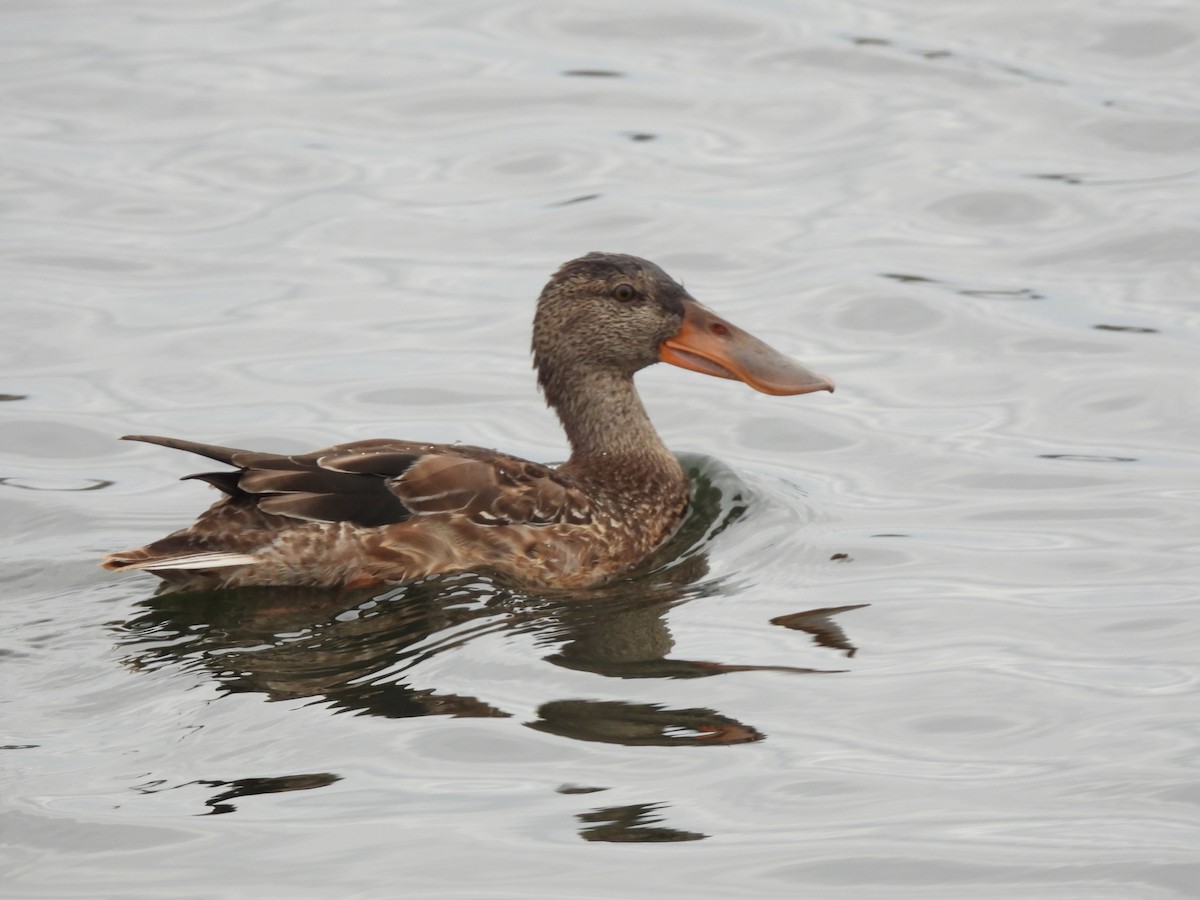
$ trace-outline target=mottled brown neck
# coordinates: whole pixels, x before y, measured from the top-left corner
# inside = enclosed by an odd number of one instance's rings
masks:
[[[650,480],[686,486],[686,477],[681,466],[656,432],[644,408],[630,376],[606,370],[585,370],[576,372],[559,372],[554,385],[547,392],[547,400],[555,410],[564,428],[572,449],[570,460],[560,469],[576,476],[602,481],[615,487],[633,482],[644,483]]]

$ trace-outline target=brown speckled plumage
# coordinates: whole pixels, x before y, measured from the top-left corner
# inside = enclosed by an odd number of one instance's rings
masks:
[[[107,556],[104,568],[146,570],[188,589],[256,585],[351,585],[407,581],[433,574],[461,571],[492,571],[530,586],[575,588],[601,583],[637,565],[671,534],[687,513],[688,478],[651,425],[632,382],[634,374],[659,359],[719,377],[737,378],[766,393],[791,394],[833,389],[830,382],[782,356],[701,306],[655,264],[631,256],[593,253],[563,265],[542,291],[534,322],[533,353],[540,386],[563,424],[573,452],[568,462],[554,469],[484,448],[386,440],[360,441],[293,456],[247,451],[148,435],[129,438],[201,454],[235,469],[197,475],[225,494],[192,525],[144,547]]]

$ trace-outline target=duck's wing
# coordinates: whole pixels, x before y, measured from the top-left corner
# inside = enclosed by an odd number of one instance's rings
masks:
[[[470,521],[480,526],[513,525],[588,524],[592,517],[588,496],[580,487],[551,468],[484,448],[389,440],[366,440],[296,455],[257,452],[162,437],[138,435],[127,438],[196,453],[232,466],[237,470],[186,476],[206,481],[230,496],[237,505],[253,505],[263,513],[314,522],[343,522],[364,527],[378,527],[431,516]]]

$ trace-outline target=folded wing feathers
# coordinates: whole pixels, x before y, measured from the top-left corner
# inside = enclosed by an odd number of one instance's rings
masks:
[[[481,448],[371,439],[293,456],[241,450],[165,437],[134,435],[126,438],[188,451],[235,466],[240,471],[186,476],[206,481],[235,498],[249,494],[262,512],[311,521],[350,522],[372,528],[406,520],[413,515],[459,514],[483,525],[585,523],[592,521],[586,493],[560,479],[552,469]],[[240,554],[203,553],[141,563],[128,562],[128,567],[193,568],[244,564],[251,559]]]
[[[411,517],[411,512],[381,484],[381,489],[374,494],[354,493],[325,493],[297,492],[262,495],[257,500],[257,505],[263,512],[316,522],[349,522],[367,527],[377,527],[399,522]]]
[[[315,466],[300,470],[282,470],[274,468],[250,468],[243,472],[239,479],[239,486],[244,492],[260,494],[303,492],[309,493],[354,494],[374,493],[380,490],[380,479],[369,475],[353,474],[326,470]]]
[[[393,444],[384,448],[348,450],[344,447],[333,448],[329,451],[317,451],[316,462],[321,468],[333,471],[377,476],[396,477],[403,475],[420,459],[438,449],[436,445],[405,443],[399,445]]]
[[[562,522],[584,524],[590,520],[586,495],[581,490],[564,484],[551,469],[508,457],[482,454],[478,457],[444,454],[424,456],[406,473],[392,483],[391,488],[414,513],[458,512],[480,525],[501,525],[516,524],[543,525]]]

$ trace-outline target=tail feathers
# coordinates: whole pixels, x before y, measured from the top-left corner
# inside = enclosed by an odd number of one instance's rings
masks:
[[[193,453],[231,465],[238,465],[232,461],[235,455],[248,453],[248,451],[174,438],[149,435],[126,435],[121,439],[149,443]]]
[[[219,552],[202,552],[184,553],[167,556],[140,556],[138,551],[111,554],[101,563],[101,567],[110,570],[139,570],[153,572],[173,570],[197,570],[256,564],[261,561],[253,555],[229,551]]]

